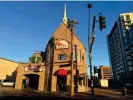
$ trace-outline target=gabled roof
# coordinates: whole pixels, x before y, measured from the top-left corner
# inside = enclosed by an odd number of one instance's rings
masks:
[[[54,36],[55,35],[57,30],[59,30],[59,29],[63,24],[66,28],[68,26],[64,23],[61,23],[60,25],[56,30],[48,42],[46,47],[46,49],[50,41]],[[84,45],[76,35],[76,34],[73,33],[74,36],[78,39],[85,49],[87,48],[84,46]],[[70,29],[68,28],[67,28],[70,33],[71,33]]]
[[[74,33],[73,33],[75,37],[76,35],[76,37],[81,43],[85,49],[86,49],[86,48],[79,38],[78,39],[77,35]],[[66,24],[62,23],[66,26],[67,28]],[[70,31],[71,33],[70,29],[66,28]]]

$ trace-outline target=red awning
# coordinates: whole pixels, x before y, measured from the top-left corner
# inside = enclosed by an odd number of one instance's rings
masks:
[[[59,69],[58,71],[57,69],[56,75],[67,75],[67,71],[63,69]]]

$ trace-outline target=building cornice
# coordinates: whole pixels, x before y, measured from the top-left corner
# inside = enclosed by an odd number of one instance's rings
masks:
[[[17,63],[19,63],[5,58],[0,58],[0,59],[12,62]]]

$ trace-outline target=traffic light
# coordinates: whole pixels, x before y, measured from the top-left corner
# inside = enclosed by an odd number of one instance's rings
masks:
[[[94,66],[94,73],[98,73],[98,70],[96,66]]]
[[[106,28],[106,25],[105,18],[106,17],[102,16],[102,14],[99,14],[99,27],[102,32],[103,27],[104,28]]]

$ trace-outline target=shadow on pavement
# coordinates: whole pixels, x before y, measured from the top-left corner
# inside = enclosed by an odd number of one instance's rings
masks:
[[[98,91],[96,92],[103,93],[114,95],[122,95],[122,93],[114,93],[108,92]]]
[[[82,97],[81,98],[69,97],[49,97],[35,96],[9,96],[5,97],[0,97],[0,100],[50,100],[48,99],[57,100],[125,100],[123,99],[111,98],[107,97],[105,98],[91,97],[86,98]]]
[[[26,97],[22,96],[8,96],[6,97],[0,97],[0,100],[10,100],[8,99],[13,100],[11,99],[16,100],[46,100],[50,99],[57,100],[65,100],[63,99],[68,100],[107,100],[105,99],[97,99],[99,98],[96,99],[92,98],[94,99],[89,98],[91,99],[85,98],[82,97],[82,98],[66,97],[48,97],[34,96],[26,96],[28,97],[24,96]]]

